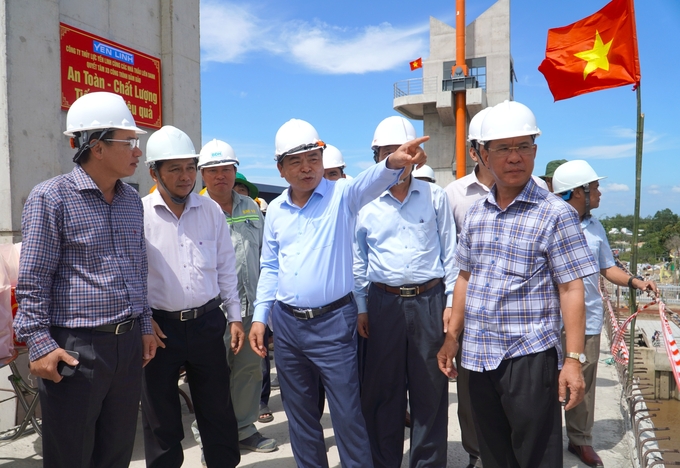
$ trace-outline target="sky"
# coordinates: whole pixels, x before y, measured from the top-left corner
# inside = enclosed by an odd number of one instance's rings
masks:
[[[455,27],[455,0],[447,2],[428,0],[398,4],[384,0],[329,2],[286,0],[233,1],[201,0],[201,59],[202,137],[204,143],[216,138],[230,143],[240,161],[239,171],[255,182],[286,186],[274,163],[274,137],[279,127],[291,118],[305,119],[316,128],[322,140],[341,149],[350,175],[355,175],[373,164],[370,146],[375,127],[384,118],[397,114],[393,107],[393,83],[422,76],[422,70],[410,71],[409,61],[429,56],[429,16]],[[600,217],[634,213],[635,189],[636,94],[629,85],[555,102],[541,73],[537,69],[545,55],[547,30],[572,23],[604,7],[606,0],[571,0],[567,2],[511,0],[511,52],[517,77],[513,98],[532,108],[541,131],[534,173],[541,176],[548,161],[556,159],[586,159],[602,179],[602,202],[594,214]],[[641,73],[642,112],[645,116],[640,212],[644,218],[666,207],[680,214],[680,90],[676,82],[680,79],[680,0],[638,0],[635,5]],[[467,0],[466,5],[466,25],[494,4],[494,0]],[[413,121],[418,133],[422,136],[422,121]]]

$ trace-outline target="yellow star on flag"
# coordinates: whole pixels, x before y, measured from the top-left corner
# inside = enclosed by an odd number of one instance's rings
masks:
[[[613,42],[613,39],[606,44],[603,43],[598,31],[596,30],[595,44],[594,42],[593,49],[573,54],[577,57],[588,62],[587,63],[583,72],[584,80],[592,72],[599,68],[608,71],[609,69],[608,53]]]

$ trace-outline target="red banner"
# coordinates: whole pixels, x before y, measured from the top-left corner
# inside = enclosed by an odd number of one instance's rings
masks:
[[[62,109],[68,109],[78,97],[92,91],[106,91],[121,95],[125,100],[135,120],[136,124],[158,129],[162,126],[161,83],[161,60],[65,24],[60,22],[61,50],[61,69]]]

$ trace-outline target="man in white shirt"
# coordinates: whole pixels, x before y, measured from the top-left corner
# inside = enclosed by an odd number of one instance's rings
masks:
[[[148,298],[153,315],[160,348],[153,366],[146,366],[143,383],[142,402],[146,463],[148,467],[180,467],[183,461],[181,441],[184,437],[177,386],[180,368],[186,369],[201,437],[207,467],[235,467],[240,461],[238,429],[230,396],[230,378],[224,336],[228,321],[231,335],[231,348],[234,353],[240,352],[244,338],[237,285],[234,251],[228,226],[220,209],[212,200],[193,193],[197,170],[197,158],[192,142],[184,132],[172,126],[165,126],[150,137],[147,146],[147,162],[158,189],[142,199],[145,215],[144,225],[149,265]]]

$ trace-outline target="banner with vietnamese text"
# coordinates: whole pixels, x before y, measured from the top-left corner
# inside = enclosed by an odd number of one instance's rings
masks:
[[[114,42],[60,22],[61,50],[61,84],[62,94],[61,105],[63,109],[68,109],[78,97],[92,91],[106,91],[121,95],[126,102],[135,120],[136,124],[157,129],[162,126],[161,85],[161,60]]]

